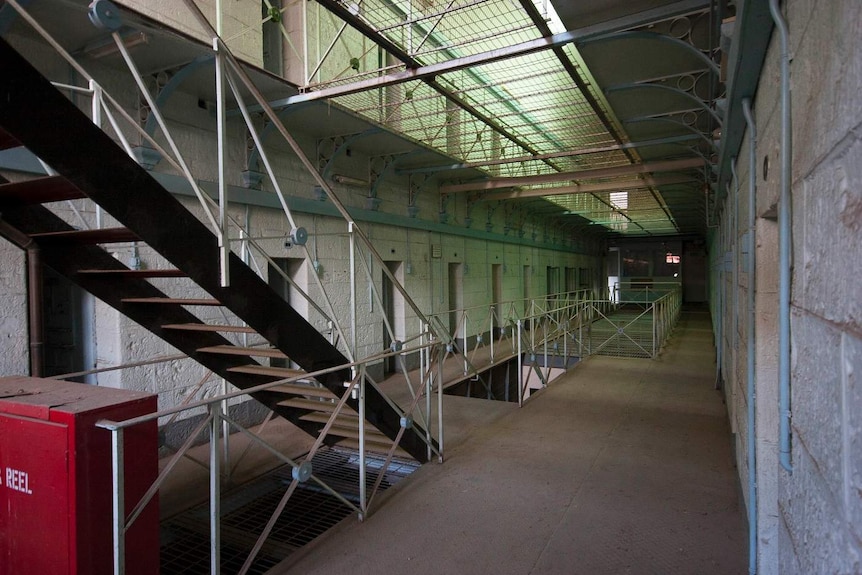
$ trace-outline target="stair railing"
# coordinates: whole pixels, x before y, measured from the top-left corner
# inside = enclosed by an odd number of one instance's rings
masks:
[[[312,482],[346,506],[361,520],[368,516],[403,434],[412,427],[412,416],[424,398],[427,406],[426,419],[430,421],[432,395],[437,395],[437,447],[431,440],[431,426],[426,426],[426,443],[430,453],[442,458],[443,433],[442,402],[443,387],[439,364],[435,359],[444,347],[434,339],[430,331],[425,331],[413,347],[369,357],[366,361],[349,364],[356,374],[338,398],[325,425],[307,454],[300,458],[289,457],[258,434],[235,421],[222,409],[225,402],[276,388],[280,385],[322,376],[345,368],[340,366],[282,379],[243,390],[220,395],[123,421],[102,420],[96,425],[111,432],[112,483],[113,573],[119,575],[125,572],[125,534],[153,500],[182,458],[189,457],[189,451],[202,434],[209,434],[209,454],[208,467],[211,572],[218,573],[221,554],[220,505],[222,484],[226,475],[231,472],[223,429],[227,426],[248,437],[252,444],[264,449],[282,463],[290,466],[292,480],[256,541],[239,573],[246,573],[270,535],[278,518],[301,483]],[[371,488],[367,485],[367,430],[365,419],[367,386],[380,387],[367,373],[368,366],[382,358],[414,352],[422,354],[422,386],[406,409],[390,403],[401,416],[401,427]],[[138,501],[125,501],[124,431],[142,425],[154,425],[162,418],[198,413],[203,408],[206,416],[197,424]],[[313,459],[350,397],[359,401],[359,504],[353,503],[315,473]]]
[[[112,37],[133,78],[163,134],[171,154],[131,116],[94,78],[71,54],[67,51],[15,0],[6,3],[15,10],[88,84],[87,88],[59,83],[54,83],[58,89],[92,97],[91,117],[96,125],[103,129],[103,118],[107,119],[113,134],[130,157],[137,157],[123,127],[127,127],[134,132],[178,173],[183,177],[197,199],[205,217],[219,240],[220,250],[220,267],[223,286],[229,276],[226,266],[228,260],[226,256],[231,244],[230,230],[235,229],[241,242],[251,247],[272,266],[268,268],[278,274],[323,317],[324,322],[331,323],[340,336],[338,340],[346,343],[341,348],[352,362],[355,358],[354,350],[349,347],[327,291],[318,277],[312,274],[323,296],[325,310],[288,275],[277,266],[264,248],[253,238],[239,221],[226,212],[226,201],[217,201],[204,191],[192,173],[173,137],[165,118],[151,94],[119,34],[114,32]],[[296,222],[286,205],[286,199],[270,167],[268,173],[284,208],[292,230],[298,229]],[[313,261],[308,248],[302,244],[306,261]],[[259,275],[264,275],[256,260],[251,260]],[[257,132],[251,124],[250,132],[257,138]],[[219,183],[222,188],[224,178],[219,178]],[[236,90],[236,82],[232,81],[232,89]],[[125,122],[121,127],[118,117]],[[260,155],[265,159],[265,152]],[[265,162],[270,163],[267,156]]]

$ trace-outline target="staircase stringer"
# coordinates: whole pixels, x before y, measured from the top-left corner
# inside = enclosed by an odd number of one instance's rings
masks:
[[[98,246],[68,244],[63,246],[55,246],[40,249],[42,263],[101,300],[208,369],[240,389],[246,389],[261,383],[258,379],[241,373],[231,372],[230,368],[255,363],[252,357],[220,355],[196,352],[201,347],[233,344],[222,335],[214,332],[186,332],[161,328],[172,323],[199,323],[200,319],[180,305],[145,306],[122,302],[127,298],[168,297],[163,292],[145,280],[131,277],[96,277],[78,272],[82,265],[98,269],[129,269]],[[3,214],[3,221],[25,234],[33,229],[72,229],[59,218],[42,206],[32,206],[25,209],[8,211]],[[308,412],[280,407],[277,402],[285,399],[285,394],[264,391],[252,394],[254,398],[310,435],[316,436],[320,427],[299,419]]]
[[[219,276],[217,239],[206,227],[118,146],[8,44],[0,38],[0,126],[13,138],[23,144],[123,225],[132,230],[147,244],[178,269],[182,269],[192,280],[305,370],[312,372],[348,364],[348,359],[234,254],[230,254],[230,287],[222,287]],[[398,436],[401,416],[373,386],[368,386],[366,396],[366,420],[392,439]],[[401,446],[419,461],[428,460],[423,428],[415,426],[402,438]],[[350,376],[348,369],[342,369],[320,379],[322,384],[339,396]],[[61,134],[74,135],[74,145],[65,145]],[[346,404],[358,413],[358,401],[350,399]]]

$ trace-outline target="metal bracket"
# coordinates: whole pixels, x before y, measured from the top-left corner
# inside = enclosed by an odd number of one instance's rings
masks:
[[[312,462],[306,460],[297,466],[292,468],[292,478],[300,483],[306,482],[311,477],[313,469]]]

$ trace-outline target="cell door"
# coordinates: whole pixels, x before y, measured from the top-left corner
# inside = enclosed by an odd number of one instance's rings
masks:
[[[385,319],[383,323],[383,339],[384,349],[390,348],[393,339],[400,340],[404,339],[404,330],[405,304],[403,296],[395,287],[388,275],[384,273],[382,277],[381,288],[381,297]],[[397,261],[386,261],[385,264],[388,270],[399,282],[403,282],[403,262]],[[386,374],[395,373],[400,369],[397,356],[391,356],[384,359],[384,370]]]

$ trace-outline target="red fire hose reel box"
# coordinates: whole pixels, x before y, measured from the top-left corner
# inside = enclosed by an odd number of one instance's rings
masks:
[[[155,412],[157,408],[157,396],[145,393],[28,377],[2,377],[0,381],[0,574],[105,575],[112,573],[112,514],[111,433],[94,425],[101,419],[120,421]],[[125,503],[127,516],[158,475],[157,423],[153,421],[124,430]],[[157,574],[159,567],[158,499],[154,498],[125,534],[126,574]]]

